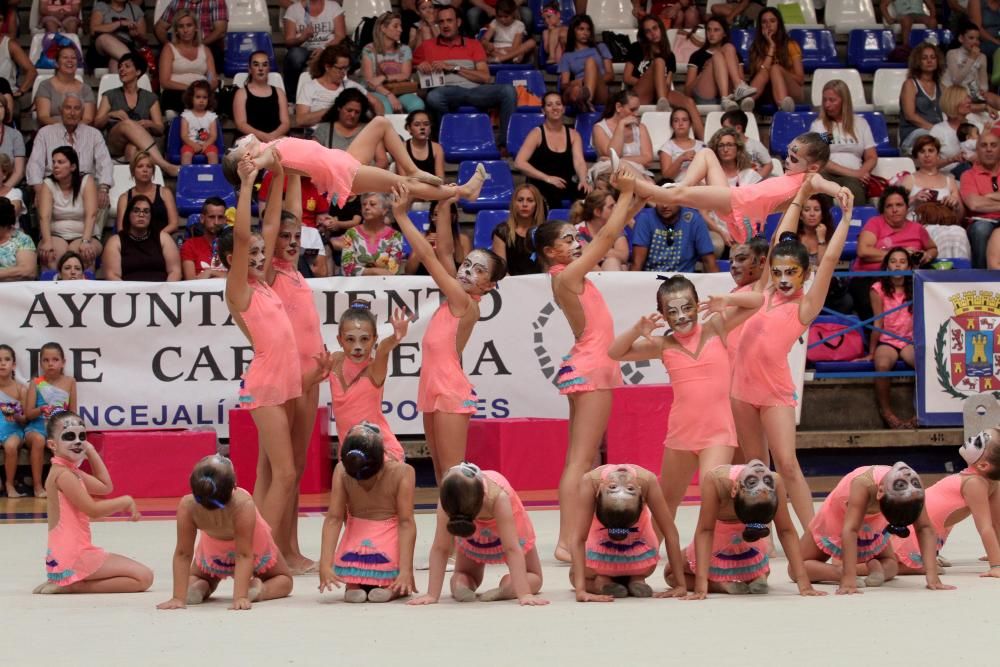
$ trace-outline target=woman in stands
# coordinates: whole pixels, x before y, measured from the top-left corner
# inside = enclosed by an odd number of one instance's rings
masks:
[[[52,150],[52,174],[43,180],[44,187],[40,188],[37,202],[40,233],[38,248],[40,259],[45,268],[53,269],[62,255],[68,250],[78,252],[84,260],[84,268],[93,270],[96,258],[101,254],[102,248],[100,240],[101,230],[96,226],[97,208],[97,189],[91,174],[80,174],[78,155],[72,147],[64,146]]]
[[[124,223],[119,233],[108,239],[102,257],[102,268],[105,280],[122,281],[172,282],[181,280],[181,261],[176,242],[168,233],[154,229],[151,223],[152,201],[144,195],[136,195],[128,202],[124,216]]]
[[[38,126],[50,125],[60,122],[62,102],[66,94],[74,93],[81,99],[83,106],[82,124],[93,124],[96,113],[96,103],[93,89],[77,78],[79,63],[79,54],[76,45],[70,44],[59,48],[56,60],[57,66],[54,77],[45,80],[39,85],[34,101],[37,114]]]
[[[903,154],[908,154],[914,142],[920,135],[929,134],[932,127],[943,120],[940,104],[941,88],[940,82],[945,68],[943,59],[939,50],[935,45],[926,42],[913,49],[909,58],[909,78],[904,82],[900,95],[900,108],[899,131],[900,149]]]
[[[249,75],[244,86],[237,90],[233,99],[233,119],[237,130],[241,135],[252,134],[260,141],[267,142],[287,135],[290,128],[287,97],[285,89],[269,84],[270,60],[266,51],[256,51],[249,56]]]
[[[729,26],[722,18],[710,17],[705,22],[705,44],[693,54],[689,62],[684,92],[698,104],[721,104],[726,111],[737,108],[750,112],[754,106],[753,96],[758,90],[746,84],[742,67],[738,53],[729,40]]]
[[[515,158],[514,167],[526,176],[527,182],[537,188],[549,209],[561,207],[564,201],[570,201],[591,190],[587,179],[587,167],[583,152],[583,140],[578,132],[564,123],[565,108],[560,93],[548,91],[543,98],[544,123],[528,133]]]
[[[866,200],[866,189],[878,158],[874,139],[870,126],[864,117],[853,112],[852,99],[847,85],[842,80],[832,80],[823,86],[820,116],[811,124],[810,131],[826,136],[830,146],[830,159],[823,172],[824,177],[851,190],[856,201]]]
[[[773,6],[760,11],[757,21],[757,27],[749,53],[749,70],[750,86],[757,89],[755,99],[769,102],[773,101],[782,111],[791,112],[795,110],[796,103],[804,98],[805,71],[803,67],[801,46],[788,36],[781,14]]]
[[[564,103],[575,105],[586,111],[594,111],[594,104],[605,104],[609,97],[608,85],[614,81],[611,53],[606,45],[596,41],[594,24],[591,18],[584,13],[574,17],[569,25],[566,48],[558,67],[560,82]]]
[[[192,82],[205,79],[214,90],[218,86],[219,80],[216,63],[210,49],[201,43],[198,26],[193,15],[188,10],[180,10],[174,17],[172,28],[172,40],[161,51],[159,63],[159,79],[162,90],[161,95],[161,103],[164,110],[179,114],[184,108],[182,97],[184,92]]]
[[[170,188],[154,183],[155,166],[151,155],[143,151],[135,154],[130,163],[129,170],[135,184],[119,196],[116,206],[116,227],[122,230],[126,208],[133,197],[139,195],[147,197],[152,203],[151,229],[157,233],[162,232],[174,234],[179,229],[179,220],[174,195]]]

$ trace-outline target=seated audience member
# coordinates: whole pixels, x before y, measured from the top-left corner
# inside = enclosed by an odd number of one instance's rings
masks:
[[[828,136],[830,144],[830,159],[825,168],[823,176],[851,190],[856,202],[865,202],[867,195],[867,187],[878,158],[875,141],[867,120],[859,114],[854,113],[850,93],[846,84],[839,79],[830,81],[823,86],[820,116],[811,124],[810,131]]]
[[[762,142],[747,135],[746,130],[749,120],[746,113],[738,109],[725,112],[722,117],[721,122],[722,127],[727,127],[735,129],[743,141],[746,150],[750,156],[753,167],[761,177],[765,179],[772,175],[773,167],[772,157],[768,149]]]
[[[401,42],[402,25],[400,16],[394,12],[385,12],[376,21],[373,33],[373,42],[364,47],[361,54],[362,77],[368,89],[379,101],[385,113],[410,113],[424,108],[424,102],[417,93],[418,85],[411,78],[413,66],[411,48]]]
[[[529,36],[525,23],[518,18],[518,6],[514,0],[497,0],[496,5],[495,17],[488,25],[481,41],[491,63],[520,63],[533,53],[536,47],[536,41]]]
[[[116,206],[116,223],[118,229],[122,229],[125,211],[132,198],[137,195],[143,195],[152,201],[151,225],[154,232],[165,232],[171,235],[179,229],[179,218],[173,193],[169,187],[158,185],[153,182],[155,168],[151,156],[144,151],[135,154],[130,163],[130,171],[135,184],[119,196]]]
[[[142,3],[129,0],[98,0],[91,11],[89,27],[93,46],[99,58],[90,57],[93,66],[105,66],[114,71],[123,57],[133,53],[147,43],[147,27]]]
[[[346,22],[342,5],[334,0],[297,0],[283,3],[286,8],[283,19],[284,42],[287,48],[283,64],[283,75],[290,102],[294,104],[298,101],[296,97],[298,83],[301,74],[316,58],[323,49],[340,44],[347,36]]]
[[[404,267],[403,240],[402,234],[387,224],[387,219],[390,214],[390,203],[387,195],[380,193],[366,193],[361,196],[361,224],[349,229],[344,236],[345,247],[342,253],[342,268],[345,276],[377,275],[395,275],[403,273]]]
[[[14,171],[14,161],[6,154],[0,152],[0,185],[0,197],[4,197],[10,201],[14,208],[15,212],[15,217],[19,218],[23,209],[23,193],[19,188],[6,185]]]
[[[249,58],[249,75],[245,84],[235,92],[233,100],[233,120],[239,135],[253,134],[260,142],[268,142],[287,135],[290,128],[290,122],[286,94],[284,90],[269,83],[270,61],[266,52],[256,51]]]
[[[12,35],[7,33],[0,27],[0,60],[0,78],[5,84],[6,93],[3,97],[10,102],[32,92],[34,82],[37,77],[37,70],[25,50],[21,48],[17,40],[16,34]],[[16,7],[12,7],[12,11],[16,16]],[[8,1],[8,5],[15,4]],[[13,103],[8,106],[13,107]]]
[[[0,154],[8,156],[12,161],[12,166],[0,182],[0,196],[8,196],[10,189],[18,187],[24,178],[25,174],[27,155],[25,142],[22,133],[11,124],[13,118],[11,108],[4,97],[0,97]]]
[[[597,188],[589,193],[584,199],[576,201],[571,208],[568,223],[575,227],[581,246],[586,246],[608,222],[615,204],[614,195],[608,190]],[[601,271],[628,271],[629,243],[623,232],[616,238],[614,243],[597,265]]]
[[[528,133],[515,158],[514,167],[524,175],[528,183],[536,187],[542,195],[548,208],[560,208],[564,201],[571,201],[581,194],[586,194],[590,189],[587,178],[587,167],[583,152],[582,139],[577,131],[563,122],[565,109],[559,92],[547,92],[543,99],[544,123]]]
[[[791,112],[795,110],[796,103],[804,99],[805,72],[803,67],[801,46],[787,32],[781,13],[775,7],[768,7],[758,14],[756,30],[749,51],[749,60],[750,86],[758,90],[754,97],[758,102],[773,103],[783,111]]]
[[[507,221],[497,224],[492,233],[492,250],[506,261],[508,275],[518,275],[538,273],[542,270],[536,258],[533,238],[535,230],[545,222],[545,205],[541,194],[536,187],[527,182],[515,188]]]
[[[714,252],[714,247],[705,222],[696,210],[666,205],[644,208],[636,217],[632,240],[632,251],[631,270],[636,271],[680,272],[693,273],[699,260],[702,265],[702,271],[707,273],[719,271]]]
[[[54,76],[41,82],[35,94],[34,101],[39,127],[59,123],[62,105],[65,97],[71,94],[76,95],[81,101],[83,106],[82,119],[83,124],[92,124],[96,113],[96,100],[92,88],[77,77],[79,62],[79,55],[77,49],[73,44],[59,48],[56,61],[57,65]]]
[[[578,106],[585,111],[594,111],[594,104],[605,104],[610,97],[609,86],[614,80],[611,53],[605,44],[597,41],[593,21],[587,14],[575,16],[570,23],[568,30],[566,48],[559,63],[560,86],[565,104]]]
[[[183,95],[190,84],[200,80],[207,80],[213,89],[219,85],[217,63],[211,49],[199,39],[198,29],[194,16],[186,10],[181,10],[173,20],[173,40],[169,42],[160,41],[166,45],[161,49],[159,64],[159,80],[161,88],[161,105],[164,110],[178,114],[183,111]]]
[[[180,40],[183,45],[188,46],[192,44],[207,47],[212,62],[221,65],[224,58],[228,25],[228,9],[226,0],[171,0],[155,25],[154,32],[159,43],[163,45],[168,43],[168,30],[173,26],[172,34],[176,40],[181,17],[186,15],[194,23],[193,42],[187,22],[183,30],[188,34]],[[195,53],[184,53],[185,58],[195,59]],[[170,51],[165,47],[162,51]]]
[[[183,243],[180,253],[183,279],[188,280],[212,278],[225,278],[227,274],[219,256],[217,239],[227,225],[226,214],[226,203],[219,197],[208,197],[203,204],[200,216],[200,223],[203,231],[202,235],[189,238]]]
[[[752,185],[760,182],[762,178],[759,173],[752,168],[753,163],[738,132],[732,128],[722,128],[709,139],[708,146],[716,155],[731,187],[736,187]]]
[[[181,279],[181,262],[176,243],[170,235],[162,231],[156,232],[151,225],[152,203],[145,195],[135,195],[129,202],[126,208],[123,226],[119,232],[108,239],[102,257],[102,269],[106,280],[122,281],[173,282]]]
[[[38,263],[36,249],[34,243],[29,236],[15,226],[17,221],[14,207],[7,197],[0,197],[0,281],[6,282],[11,281],[34,280],[36,276]]]
[[[334,105],[337,99],[344,91],[353,89],[367,97],[369,102],[381,112],[381,105],[359,84],[347,77],[351,59],[350,50],[344,45],[328,46],[310,63],[311,80],[303,86],[301,97],[297,98],[295,109],[295,126],[315,129],[318,123],[322,122],[329,111]]]
[[[984,269],[1000,269],[1000,233],[997,228],[1000,223],[1000,193],[993,185],[1000,177],[1000,137],[995,130],[982,133],[979,138],[976,151],[976,159],[972,167],[962,174],[960,182],[960,190],[965,207],[968,221],[967,229],[971,250],[973,268]]]
[[[83,261],[81,257],[78,253],[71,251],[67,251],[59,260],[57,264],[57,273],[55,279],[60,281],[71,280],[86,280],[88,278],[83,268]]]
[[[638,173],[651,176],[645,167],[653,160],[653,150],[648,129],[639,121],[639,98],[629,91],[623,90],[613,96],[604,110],[601,120],[594,125],[592,132],[592,141],[599,159],[591,169],[592,180],[598,174],[611,171],[610,152],[613,148],[625,164]],[[687,110],[679,109],[675,113],[684,114]]]
[[[940,144],[933,135],[923,135],[913,142],[912,157],[917,168],[915,172],[904,176],[900,183],[910,194],[909,218],[923,224],[939,249],[939,257],[972,259],[968,238],[962,224],[965,214],[958,183],[953,175],[940,170]]]
[[[102,230],[97,226],[97,189],[91,174],[81,172],[80,162],[75,149],[63,145],[52,152],[52,173],[44,179],[37,198],[38,218],[40,233],[38,249],[42,265],[49,269],[55,268],[60,257],[68,250],[79,252],[84,262],[84,268],[92,270],[102,248],[100,238]]]

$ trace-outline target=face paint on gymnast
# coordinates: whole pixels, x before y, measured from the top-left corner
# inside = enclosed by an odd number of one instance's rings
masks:
[[[251,277],[259,280],[263,278],[265,262],[265,245],[263,239],[257,235],[252,235],[249,251],[249,266]]]
[[[898,460],[883,480],[882,487],[887,495],[907,498],[916,494],[922,496],[924,492],[920,478],[914,470],[904,462]]]
[[[785,163],[785,174],[798,174],[806,171],[808,164],[804,154],[803,146],[797,141],[793,141],[788,148],[788,154]]]
[[[665,301],[665,306],[662,314],[674,333],[686,334],[691,332],[697,321],[697,304],[690,293],[684,294],[670,294]]]
[[[779,256],[773,260],[770,271],[772,282],[777,290],[787,297],[799,291],[802,287],[805,279],[805,274],[802,268],[793,258],[789,257]]]
[[[85,426],[81,419],[75,416],[63,419],[58,426],[58,432],[54,434],[54,439],[50,440],[50,447],[56,455],[75,463],[79,463],[86,458],[86,444],[87,434]]]
[[[746,463],[738,478],[739,483],[738,487],[742,489],[744,493],[751,495],[773,492],[776,487],[775,477],[773,472],[759,459],[754,459]],[[734,487],[733,494],[735,496],[738,489]]]
[[[484,253],[474,249],[457,269],[456,278],[467,293],[472,292],[486,293],[493,287],[490,280],[491,272],[491,258]]]

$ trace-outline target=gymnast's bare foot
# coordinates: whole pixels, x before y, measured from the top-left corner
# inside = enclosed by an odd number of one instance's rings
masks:
[[[565,563],[571,563],[572,559],[571,554],[565,546],[561,544],[557,544],[554,554],[555,559],[560,562]]]
[[[296,557],[289,557],[288,562],[289,570],[292,576],[299,576],[318,572],[318,563],[300,554]]]
[[[443,180],[434,174],[433,174],[419,169],[407,175],[408,178],[424,183],[436,186],[443,185]]]
[[[474,175],[464,184],[459,187],[460,197],[468,201],[473,201],[477,200],[487,175],[485,168],[482,163],[478,163]]]
[[[7,498],[19,498],[24,497],[24,494],[19,493],[16,489],[12,484],[7,484],[6,487]]]

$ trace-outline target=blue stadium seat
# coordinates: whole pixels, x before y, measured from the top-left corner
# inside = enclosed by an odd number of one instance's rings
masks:
[[[741,60],[745,64],[749,65],[749,51],[755,35],[755,29],[732,29],[730,32],[730,41],[735,48]]]
[[[46,269],[41,271],[38,281],[55,281],[58,277],[58,270],[54,269]],[[93,271],[88,269],[83,272],[86,280],[96,280],[96,277]]]
[[[848,236],[841,257],[844,260],[853,261],[857,256],[857,252],[858,238],[865,223],[871,218],[878,214],[877,208],[872,206],[859,206],[854,208],[852,222],[857,222],[857,224],[852,224],[848,231]],[[841,213],[840,209],[834,208],[834,222],[839,222]]]
[[[446,114],[442,117],[439,137],[447,162],[461,162],[465,160],[499,160],[500,153],[496,145],[489,115],[480,113],[466,114]]]
[[[548,63],[548,58],[545,50],[543,41],[540,38],[537,53],[538,62],[542,64],[540,67],[547,73],[554,75],[558,73],[558,63]]]
[[[509,213],[507,209],[497,209],[495,210],[480,210],[476,216],[473,243],[473,248],[492,248],[492,234],[497,225],[504,222],[508,219]]]
[[[568,221],[570,214],[570,209],[566,208],[560,208],[558,209],[554,208],[549,211],[547,217],[548,221],[558,220],[559,221]]]
[[[581,113],[576,117],[575,128],[580,135],[582,140],[584,156],[589,163],[597,160],[597,154],[592,142],[592,132],[594,124],[600,120],[600,112]]]
[[[270,34],[266,32],[229,32],[226,36],[226,48],[224,56],[224,66],[223,70],[226,76],[231,77],[240,72],[248,72],[248,63],[250,55],[256,51],[266,51],[268,55],[272,71],[278,71],[272,42]]]
[[[202,234],[200,213],[188,215],[185,225],[185,239],[200,235]]]
[[[877,153],[879,157],[899,157],[900,153],[898,148],[890,144],[889,134],[887,124],[884,115],[880,112],[869,111],[860,113],[868,122],[876,144]]]
[[[926,41],[930,41],[936,44],[944,51],[950,45],[953,39],[953,35],[951,31],[946,28],[937,29],[913,28],[910,35],[909,46],[913,48]]]
[[[906,67],[905,63],[888,62],[888,57],[895,47],[895,38],[892,31],[888,29],[862,29],[851,30],[848,41],[847,64],[863,73],[871,73],[880,68]]]
[[[232,186],[224,177],[221,165],[189,165],[181,167],[178,175],[175,194],[178,213],[182,216],[189,216],[196,213],[200,213],[204,200],[212,196],[221,197],[226,203],[227,207],[235,206],[237,198]]]
[[[430,213],[426,210],[411,210],[409,213],[409,218],[419,230],[426,234],[431,226]],[[403,252],[404,256],[409,257],[412,252],[412,248],[407,238],[403,236]]]
[[[960,257],[956,257],[954,258],[940,258],[936,261],[947,261],[952,262],[952,269],[956,270],[965,269],[971,269],[972,267],[970,258]]]
[[[542,113],[513,113],[509,122],[507,136],[507,146],[508,150],[512,156],[516,155],[527,136],[529,132],[540,125],[544,122],[544,117]]]
[[[817,373],[871,373],[875,370],[873,361],[824,361],[815,363],[814,368]],[[891,370],[896,372],[914,370],[902,361],[898,361]],[[867,340],[867,336],[863,335],[863,339]]]
[[[182,143],[180,134],[181,120],[180,116],[176,116],[172,122],[168,131],[166,147],[166,157],[172,164],[180,164],[181,151]],[[216,139],[216,145],[218,149],[220,161],[226,150],[223,137],[223,131],[221,122],[217,122]],[[206,164],[208,159],[203,155],[195,155],[193,158],[193,164]]]
[[[838,68],[844,66],[838,56],[834,36],[830,30],[822,29],[801,29],[797,28],[789,30],[789,36],[799,44],[802,50],[802,58],[803,66],[806,72],[811,72],[819,68]]]
[[[542,15],[542,11],[545,4],[548,4],[549,0],[529,0],[529,7],[532,13],[534,20],[534,30],[530,32],[540,35],[545,28],[545,23]],[[575,15],[575,5],[573,0],[560,0],[561,10],[561,25],[568,25],[571,20]]]
[[[522,63],[515,69],[506,69],[496,72],[495,83],[502,84],[517,85],[517,82],[525,82],[520,85],[525,85],[527,89],[541,100],[544,96],[546,92],[546,86],[542,72],[536,69],[525,69]],[[541,105],[536,105],[518,106],[518,111],[537,111],[541,109]]]
[[[779,111],[774,116],[771,127],[770,144],[770,151],[773,156],[785,157],[787,153],[787,147],[795,137],[808,131],[810,126],[817,116],[815,112],[787,112]]]
[[[477,212],[482,210],[505,209],[509,207],[513,194],[514,185],[512,175],[508,163],[502,160],[482,161],[487,171],[487,177],[478,200],[474,202],[460,199],[460,205],[465,212]],[[466,161],[459,164],[458,177],[458,183],[465,183],[474,173],[477,161]]]

